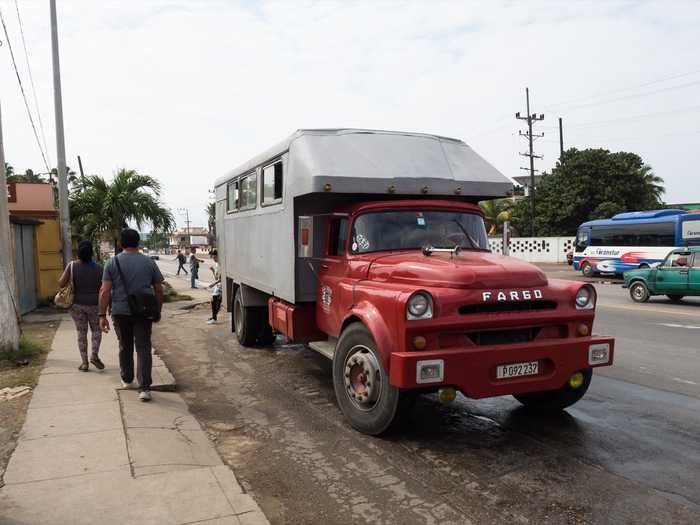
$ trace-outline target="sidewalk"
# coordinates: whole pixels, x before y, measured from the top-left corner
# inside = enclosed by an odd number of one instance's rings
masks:
[[[190,524],[247,525],[268,524],[267,520],[251,497],[243,493],[232,471],[225,465],[178,393],[161,391],[174,388],[174,380],[161,360],[154,355],[154,390],[152,403],[139,402],[136,390],[117,390],[119,382],[117,341],[113,331],[103,339],[101,356],[107,368],[104,372],[79,372],[73,321],[66,315],[59,328],[31,401],[17,447],[10,460],[0,492],[0,522],[4,524]]]

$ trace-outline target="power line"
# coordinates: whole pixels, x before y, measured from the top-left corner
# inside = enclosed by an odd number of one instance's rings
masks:
[[[28,50],[24,33],[22,21],[19,8],[18,0],[15,0],[15,4],[19,28],[24,51],[31,88],[35,105],[35,109],[39,124],[44,150],[49,161],[50,164],[51,162],[49,151],[47,146],[43,123],[41,116],[41,112],[39,107],[37,95],[30,62]]]
[[[47,171],[50,171],[44,150],[42,147],[36,127],[27,99],[26,95],[17,66],[14,54],[12,48],[4,18],[2,15],[2,11],[0,9],[0,19],[8,46],[14,70],[16,74],[20,89],[35,138]]]
[[[582,128],[591,128],[600,127],[621,122],[634,121],[647,118],[662,117],[676,113],[685,113],[700,110],[700,105],[694,105],[677,109],[643,114],[607,120],[585,122],[568,126],[568,128],[573,128],[577,129]]]
[[[652,85],[690,76],[700,73],[700,69],[691,71],[666,77],[663,77],[650,81],[641,84],[633,85],[622,88],[600,92],[596,94],[567,100],[557,103],[544,106],[546,110],[556,109],[569,104],[598,98],[602,96],[618,93],[635,89],[638,89]]]
[[[571,106],[571,105],[558,106],[558,109],[566,109],[570,111],[578,109],[607,104],[624,100],[644,97],[668,91],[686,88],[700,84],[700,80],[674,86],[671,86],[643,93],[631,94],[600,101],[581,104]]]

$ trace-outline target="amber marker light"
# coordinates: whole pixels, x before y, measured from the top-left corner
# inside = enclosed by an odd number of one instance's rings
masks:
[[[577,325],[577,333],[581,336],[585,336],[589,335],[589,330],[588,325],[582,323]]]
[[[441,387],[438,391],[438,397],[440,402],[444,404],[448,404],[454,401],[456,397],[456,389],[453,387]]]
[[[568,382],[570,387],[574,389],[578,389],[579,388],[583,385],[584,381],[584,377],[582,373],[580,372],[576,372],[570,377]]]
[[[416,336],[413,341],[414,348],[418,350],[422,350],[426,348],[427,342],[425,337],[421,336]]]

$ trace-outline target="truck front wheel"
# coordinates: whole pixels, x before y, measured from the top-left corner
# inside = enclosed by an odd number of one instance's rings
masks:
[[[513,397],[521,403],[528,409],[540,412],[553,412],[562,410],[578,402],[585,394],[589,387],[592,377],[592,369],[585,369],[580,371],[583,376],[583,382],[576,388],[572,387],[569,381],[560,389],[547,391],[516,394]]]
[[[344,330],[337,344],[333,359],[333,380],[336,397],[341,410],[353,428],[365,434],[378,435],[390,430],[407,410],[412,396],[389,384],[389,377],[381,363],[381,359],[372,336],[366,327],[360,323],[353,323]]]

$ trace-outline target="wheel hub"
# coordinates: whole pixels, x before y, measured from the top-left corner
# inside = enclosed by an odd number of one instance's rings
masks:
[[[344,372],[344,382],[347,395],[353,404],[364,410],[369,410],[374,406],[379,398],[381,391],[381,377],[379,364],[374,355],[367,347],[362,346],[358,346],[351,349],[345,361]]]

